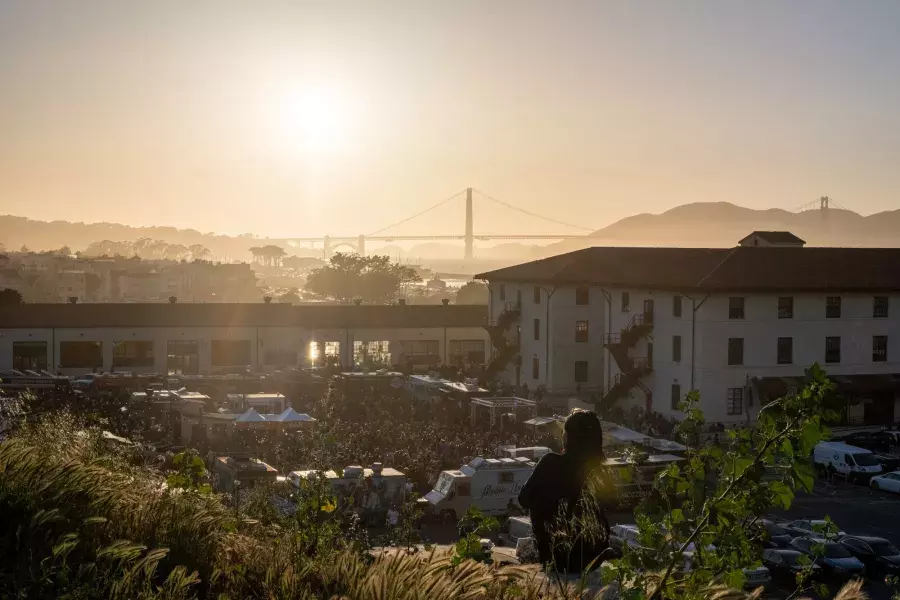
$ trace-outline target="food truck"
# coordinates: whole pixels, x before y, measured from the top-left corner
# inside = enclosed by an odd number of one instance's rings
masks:
[[[670,454],[648,455],[635,465],[634,459],[623,457],[608,458],[605,463],[612,476],[620,506],[633,505],[650,494],[655,476],[671,463],[686,460],[682,457]],[[633,470],[630,476],[625,476],[623,470]]]
[[[427,512],[448,521],[460,518],[473,504],[485,514],[498,516],[507,515],[512,507],[520,510],[518,503],[518,494],[534,470],[535,462],[526,457],[510,458],[487,458],[477,457],[459,469],[442,471],[434,488],[420,500]]]
[[[410,490],[409,482],[405,474],[393,468],[386,468],[380,463],[374,463],[369,469],[358,466],[348,466],[339,472],[332,470],[327,471],[303,470],[291,471],[288,476],[293,485],[298,489],[302,487],[306,481],[314,480],[322,475],[328,480],[330,488],[337,498],[338,509],[345,512],[354,511],[364,520],[373,522],[383,518],[392,505],[399,510]]]

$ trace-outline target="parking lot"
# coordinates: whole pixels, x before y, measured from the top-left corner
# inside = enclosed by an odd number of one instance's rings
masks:
[[[817,479],[813,492],[798,494],[790,510],[773,512],[767,517],[790,520],[803,518],[820,519],[827,515],[844,531],[849,534],[884,537],[900,547],[900,495],[871,490],[866,486],[837,481],[832,485]],[[432,542],[450,545],[457,537],[454,526],[432,524],[423,528],[426,536]],[[887,585],[873,578],[868,580],[864,588],[872,600],[890,600],[891,592]],[[765,598],[785,598],[793,592],[793,588],[773,582],[766,591]],[[608,515],[609,524],[634,523],[633,515],[629,512],[616,512]],[[515,562],[515,549],[499,547],[497,551],[497,560]],[[830,599],[840,586],[831,584],[832,594],[826,597]],[[815,598],[814,593],[804,595]]]
[[[863,485],[850,484],[838,479],[833,485],[817,479],[813,492],[798,494],[790,510],[773,512],[769,517],[790,520],[804,518],[821,519],[828,515],[845,533],[869,536],[884,537],[900,547],[900,495],[870,489]],[[872,600],[890,600],[891,592],[887,585],[873,578],[867,582],[864,588]],[[773,583],[764,596],[768,598],[786,598],[794,589]],[[623,512],[609,515],[610,524],[633,523],[632,514]],[[826,596],[830,599],[840,585],[831,585],[832,595]],[[805,595],[815,597],[814,593]]]
[[[836,523],[839,528],[849,534],[873,536],[886,538],[896,545],[900,545],[900,495],[870,489],[863,485],[857,485],[838,480],[832,485],[817,479],[813,493],[798,495],[790,510],[775,512],[770,516],[787,519],[812,518],[819,519],[828,516]],[[877,581],[873,578],[868,580],[864,589],[873,600],[888,600],[891,596],[891,591],[883,581]]]

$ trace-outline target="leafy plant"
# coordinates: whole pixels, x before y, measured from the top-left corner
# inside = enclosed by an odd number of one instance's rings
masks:
[[[482,538],[491,532],[498,530],[500,525],[498,519],[486,515],[474,505],[470,505],[466,512],[460,520],[458,526],[461,537],[455,545],[453,550],[452,565],[457,566],[467,559],[489,564],[493,561],[491,550],[482,546]]]
[[[169,488],[195,493],[208,494],[212,493],[212,487],[203,481],[208,475],[204,462],[194,449],[189,449],[173,456],[172,463],[176,470],[168,476],[166,483]]]
[[[825,420],[834,416],[827,405],[831,384],[817,364],[807,371],[807,385],[797,394],[776,400],[762,407],[755,427],[728,431],[727,447],[706,446],[690,448],[684,461],[672,464],[659,474],[654,484],[655,494],[641,503],[634,516],[640,532],[640,549],[625,547],[623,558],[606,563],[603,568],[604,582],[615,582],[633,598],[706,598],[712,586],[723,584],[739,590],[745,583],[744,569],[760,565],[759,528],[755,526],[758,519],[770,509],[791,507],[796,489],[812,490],[813,474],[809,459],[815,445],[827,435]],[[696,393],[692,393],[679,405],[686,417],[678,428],[685,440],[699,431],[703,421]],[[763,477],[768,466],[790,465],[783,477],[774,479]]]

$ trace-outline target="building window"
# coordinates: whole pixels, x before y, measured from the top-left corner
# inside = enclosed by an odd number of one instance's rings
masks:
[[[441,344],[439,340],[400,340],[398,344],[401,363],[412,367],[417,366],[433,366],[441,363],[440,348]],[[335,351],[335,354],[333,358],[328,357],[328,346],[329,342],[326,342],[326,361],[334,363],[340,364],[340,355],[339,344]],[[393,355],[393,343],[391,349]],[[338,344],[338,342],[332,342],[331,343]]]
[[[792,337],[779,337],[777,341],[777,364],[792,364]]]
[[[578,287],[575,291],[575,301],[576,305],[589,305],[590,301],[590,291],[588,287]]]
[[[194,375],[199,374],[199,342],[195,340],[167,340],[167,373],[170,375]]]
[[[841,318],[841,297],[837,296],[831,296],[826,298],[826,318]]]
[[[622,312],[630,310],[630,293],[624,290],[621,294],[621,308]]]
[[[532,360],[532,378],[537,381],[540,377],[540,367],[539,358],[535,355]]]
[[[682,297],[678,295],[673,297],[673,316],[680,318],[682,315]]]
[[[742,297],[729,297],[729,319],[744,319],[745,312],[744,309],[745,299]]]
[[[839,363],[841,360],[841,338],[838,336],[830,336],[825,338],[825,363]]]
[[[540,319],[536,318],[533,321],[533,337],[535,341],[540,340]]]
[[[500,301],[505,301],[506,299],[506,288],[505,284],[500,284],[499,289],[499,295]]]
[[[103,357],[102,342],[88,341],[64,341],[60,343],[60,367],[65,368],[103,368]]]
[[[540,304],[541,302],[541,289],[539,286],[535,286],[533,290],[533,300],[535,304]]]
[[[251,364],[251,340],[211,340],[211,365],[215,367],[238,366],[247,366]]]
[[[874,300],[873,313],[873,317],[878,318],[887,318],[889,313],[888,312],[888,297],[875,297]]]
[[[873,336],[872,353],[872,358],[873,362],[887,362],[887,336]]]
[[[728,388],[727,397],[727,415],[741,415],[743,412],[743,388],[737,387],[739,388]]]
[[[671,406],[670,404],[672,410],[678,410],[679,405],[681,401],[681,397],[680,384],[674,382],[671,386]]]
[[[728,365],[743,365],[744,349],[744,338],[728,338]]]
[[[588,342],[589,338],[589,328],[588,321],[576,321],[575,326],[575,342],[584,343]]]
[[[354,365],[361,366],[391,366],[390,345],[390,340],[374,341],[355,341],[353,343],[353,355]],[[454,351],[458,354],[460,351],[460,340],[450,340],[450,347],[451,355],[454,355]],[[266,364],[273,364],[267,359]],[[479,340],[483,346],[483,340]],[[484,350],[482,346],[482,355]]]
[[[293,350],[275,349],[269,349],[267,348],[264,353],[264,365],[281,366],[297,366],[297,352]]]
[[[682,340],[681,336],[673,336],[672,341],[672,360],[675,362],[680,362],[682,353]]]
[[[588,383],[588,361],[574,361],[574,379],[576,383]]]
[[[793,314],[794,306],[793,297],[778,297],[778,319],[789,319],[793,318]]]
[[[20,371],[24,371],[28,370],[39,371],[46,370],[48,366],[47,342],[39,341],[19,341],[13,343],[13,369]]]
[[[144,341],[128,340],[126,341],[113,341],[113,356],[112,363],[113,367],[154,367],[154,356],[153,341]]]
[[[480,365],[485,364],[486,354],[486,345],[484,340],[450,340],[450,352],[452,363],[457,366],[476,365]],[[387,348],[388,342],[384,342],[384,348]]]

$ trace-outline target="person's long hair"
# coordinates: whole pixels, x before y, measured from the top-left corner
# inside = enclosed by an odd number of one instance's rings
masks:
[[[600,420],[596,412],[579,410],[571,414],[566,420],[564,426],[564,452],[576,465],[580,481],[583,482],[588,473],[603,463],[605,457],[603,450],[603,434]]]

